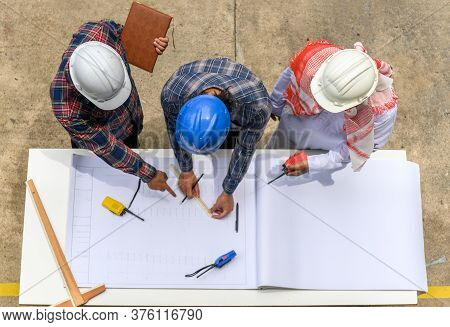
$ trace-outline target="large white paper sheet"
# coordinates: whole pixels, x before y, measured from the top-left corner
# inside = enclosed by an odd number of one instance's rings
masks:
[[[291,288],[329,290],[427,290],[423,243],[419,172],[418,167],[415,163],[389,160],[369,160],[360,172],[355,172],[349,167],[336,171],[298,177],[284,177],[267,186],[268,181],[280,172],[280,158],[264,156],[257,159],[256,170],[259,176],[256,189],[258,225],[257,242],[259,282],[260,286],[275,286]]]
[[[427,290],[423,243],[419,174],[418,166],[412,163],[393,160],[369,160],[362,171],[354,173],[349,167],[336,171],[292,178],[284,177],[269,186],[266,182],[278,174],[284,158],[264,155],[256,158],[234,195],[235,201],[240,203],[239,234],[234,231],[235,211],[222,221],[207,217],[194,200],[187,201],[180,207],[182,195],[176,188],[177,181],[169,166],[176,163],[174,158],[151,156],[143,158],[154,166],[164,168],[169,175],[169,183],[177,192],[178,198],[174,199],[166,193],[151,191],[143,184],[130,210],[145,218],[145,223],[128,215],[116,217],[100,205],[107,194],[128,206],[138,184],[138,179],[110,167],[95,156],[74,156],[66,247],[66,254],[80,286],[91,286],[104,282],[108,288],[184,288],[249,289],[261,287],[276,287],[327,290]],[[201,182],[202,198],[210,207],[222,190],[222,182],[228,168],[228,158],[194,157],[194,171],[206,173]],[[239,255],[222,269],[214,269],[199,279],[185,279],[184,275],[212,262],[220,255],[234,249]]]
[[[144,218],[145,223],[128,214],[121,217],[117,217],[102,207],[101,203],[105,196],[109,196],[120,201],[127,207],[138,185],[138,178],[110,167],[95,156],[73,156],[73,174],[72,179],[73,191],[70,202],[66,253],[72,269],[80,286],[91,286],[104,282],[108,288],[225,288],[231,289],[256,288],[255,245],[255,228],[254,180],[244,180],[235,193],[235,200],[240,202],[240,218],[239,234],[234,231],[234,212],[225,219],[218,220],[207,217],[194,200],[188,200],[180,206],[183,196],[177,188],[177,179],[168,168],[172,164],[176,164],[174,158],[145,158],[146,161],[158,167],[164,167],[169,176],[168,182],[178,194],[176,200],[166,192],[162,193],[153,191],[143,184],[130,210]],[[226,165],[215,163],[206,156],[203,160],[194,160],[194,169],[198,174],[205,173],[200,183],[202,199],[211,207],[221,190],[221,182],[226,173]],[[185,278],[184,275],[193,272],[201,267],[211,263],[219,256],[231,250],[237,251],[237,257],[229,264],[220,269],[213,269],[201,278]],[[247,201],[247,194],[253,194],[252,198]]]

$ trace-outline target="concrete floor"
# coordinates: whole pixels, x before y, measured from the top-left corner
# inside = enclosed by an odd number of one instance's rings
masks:
[[[399,99],[399,112],[394,132],[386,149],[406,149],[409,160],[420,164],[427,263],[444,255],[450,260],[449,231],[449,158],[448,153],[450,124],[447,100],[449,80],[449,24],[450,13],[448,3],[440,0],[414,1],[401,0],[395,2],[384,0],[373,1],[327,0],[270,1],[266,0],[178,1],[140,1],[175,16],[175,49],[170,47],[160,59],[153,75],[134,67],[133,74],[144,106],[145,122],[141,138],[142,148],[168,147],[163,118],[159,103],[159,94],[162,86],[173,71],[182,64],[196,59],[217,56],[226,56],[237,59],[257,74],[270,90],[292,55],[308,40],[325,38],[347,47],[362,40],[371,55],[387,61],[394,67],[396,75],[395,86]],[[85,21],[110,18],[124,24],[131,1],[110,0],[68,1],[45,0],[37,1],[0,0],[0,127],[0,178],[1,182],[0,251],[0,282],[19,282],[23,215],[28,148],[65,148],[70,146],[68,135],[53,117],[48,91],[50,82],[60,62],[60,57],[77,28]],[[429,267],[428,274],[429,285],[450,285],[449,262]],[[450,300],[424,299],[418,303],[424,306],[450,305]],[[0,297],[0,306],[17,305],[18,298]],[[272,121],[266,131],[265,139],[276,126]]]

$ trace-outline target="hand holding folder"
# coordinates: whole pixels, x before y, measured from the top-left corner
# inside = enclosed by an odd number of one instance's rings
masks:
[[[139,3],[133,2],[123,30],[122,35],[122,41],[128,61],[133,65],[143,69],[152,73],[158,56],[154,43],[155,39],[166,36],[169,27],[172,20],[172,17],[156,10]]]

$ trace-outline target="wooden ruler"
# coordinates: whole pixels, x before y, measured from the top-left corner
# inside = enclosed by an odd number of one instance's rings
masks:
[[[80,290],[73,275],[53,228],[34,183],[33,180],[28,180],[26,184],[35,205],[39,218],[41,222],[60,271],[62,274],[65,285],[70,297],[70,299],[57,304],[55,306],[79,306],[84,304],[92,298],[106,290],[105,289],[105,285],[102,284],[94,288],[83,293]]]
[[[206,204],[201,198],[202,197],[194,197],[195,201],[196,200],[200,207],[205,213],[208,217],[212,217],[212,214],[209,208]],[[174,165],[172,163],[171,167],[174,173],[178,178],[180,174],[180,173],[179,169]]]

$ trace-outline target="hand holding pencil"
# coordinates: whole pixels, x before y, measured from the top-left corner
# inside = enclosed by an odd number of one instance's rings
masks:
[[[201,175],[199,179],[198,179],[193,171],[189,171],[191,172],[183,172],[179,175],[179,179],[178,184],[180,188],[180,189],[186,196],[186,197],[190,199],[194,197],[200,197],[200,191],[199,187],[198,182],[204,174]]]

